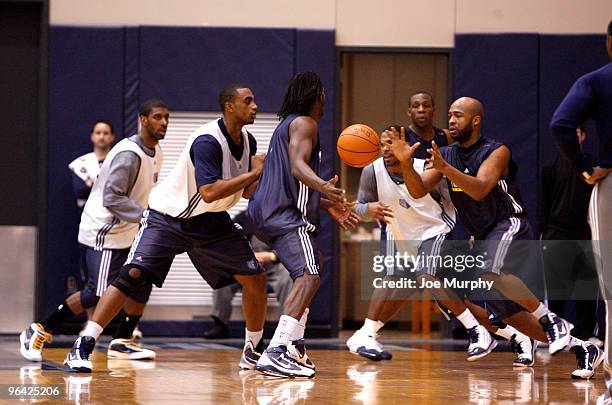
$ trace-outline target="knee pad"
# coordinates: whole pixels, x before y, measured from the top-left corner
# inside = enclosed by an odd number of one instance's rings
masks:
[[[130,296],[131,299],[139,303],[144,304],[148,302],[152,289],[152,283],[144,282],[135,289]]]
[[[485,307],[493,317],[489,320],[494,324],[519,312],[524,311],[523,307],[513,301],[507,299],[505,296],[495,289],[492,289],[486,293]]]
[[[134,278],[128,273],[133,267],[124,266],[121,269],[118,276],[115,278],[111,284],[118,289],[125,295],[129,296],[143,285],[145,284],[145,277],[143,277],[143,270],[136,268],[139,272],[139,278]]]
[[[80,294],[80,299],[82,307],[85,309],[91,308],[97,305],[99,298],[93,290],[87,287],[87,288],[81,291]]]

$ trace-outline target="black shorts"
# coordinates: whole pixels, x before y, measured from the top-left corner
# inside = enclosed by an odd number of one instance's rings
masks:
[[[128,255],[129,249],[107,249],[97,250],[90,246],[82,245],[84,252],[84,261],[86,278],[86,282],[84,290],[89,290],[98,297],[102,296],[108,284],[116,278],[120,270]]]
[[[319,261],[319,249],[313,233],[306,231],[306,227],[298,227],[287,233],[274,237],[270,241],[279,259],[283,265],[288,271],[293,280],[306,274],[319,275],[320,264]]]
[[[227,212],[211,212],[202,214],[192,218],[178,219],[149,209],[144,212],[140,228],[135,238],[125,264],[127,268],[139,268],[145,272],[145,277],[158,287],[162,287],[175,256],[186,252],[195,268],[206,282],[215,289],[230,285],[236,281],[233,276],[238,275],[253,275],[264,271],[256,259],[248,241],[242,230],[234,224]]]

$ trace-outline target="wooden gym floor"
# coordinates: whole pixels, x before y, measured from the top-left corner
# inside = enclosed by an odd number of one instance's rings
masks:
[[[0,337],[0,399],[0,403],[15,404],[18,400],[9,400],[7,387],[22,384],[33,384],[60,387],[60,397],[46,399],[38,397],[32,402],[43,403],[103,404],[175,404],[179,403],[212,404],[375,404],[519,404],[541,403],[562,404],[594,404],[605,389],[601,368],[590,381],[570,379],[569,373],[575,368],[574,355],[564,352],[550,360],[543,349],[539,354],[535,368],[513,369],[511,364],[514,357],[503,343],[490,355],[474,363],[465,361],[465,342],[444,340],[381,340],[395,354],[392,361],[373,362],[354,355],[344,349],[344,339],[319,339],[311,341],[309,353],[317,366],[317,376],[310,380],[288,380],[265,377],[253,371],[240,371],[237,366],[240,355],[239,340],[230,340],[211,343],[202,339],[177,339],[145,338],[147,346],[157,351],[157,361],[107,360],[105,354],[107,338],[98,344],[93,360],[94,370],[92,374],[69,373],[60,369],[73,337],[65,337],[44,350],[43,364],[27,362],[18,353],[18,338],[14,336]]]

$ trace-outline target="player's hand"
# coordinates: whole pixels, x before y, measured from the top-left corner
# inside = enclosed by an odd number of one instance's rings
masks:
[[[263,169],[263,168],[266,156],[266,154],[258,154],[251,157],[250,162],[251,171],[256,173],[258,177]]]
[[[336,184],[339,178],[336,174],[333,178],[323,183],[320,188],[320,192],[326,195],[331,201],[340,203],[345,205],[346,201],[346,190],[338,188],[337,189]]]
[[[420,145],[420,141],[411,146],[407,140],[404,127],[402,126],[399,134],[396,129],[392,127],[390,130],[386,130],[383,134],[385,134],[389,137],[390,141],[388,143],[389,149],[397,159],[401,162],[405,162],[410,160],[413,156],[415,152]]]
[[[380,202],[371,202],[367,204],[368,208],[367,209],[367,213],[370,218],[382,221],[389,223],[390,219],[394,217],[393,211],[392,211],[391,207],[384,203]]]
[[[345,230],[352,229],[358,224],[360,219],[359,216],[349,209],[344,206],[344,204],[336,202],[327,208],[329,215],[339,224],[341,228]]]
[[[432,156],[426,160],[430,165],[430,167],[439,171],[443,172],[447,165],[447,163],[441,154],[439,149],[434,141],[432,141],[432,148],[426,151]]]
[[[586,184],[594,185],[605,178],[612,172],[612,168],[604,168],[597,166],[593,168],[593,172],[589,178],[590,179],[585,179]]]
[[[255,256],[258,261],[262,267],[264,267],[268,264],[274,263],[276,260],[276,256],[274,252],[254,252]]]

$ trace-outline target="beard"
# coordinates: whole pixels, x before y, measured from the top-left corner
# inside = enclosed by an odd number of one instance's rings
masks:
[[[471,136],[473,132],[473,126],[471,122],[465,127],[466,128],[460,129],[458,127],[456,135],[457,136],[451,137],[460,144],[466,142]]]

